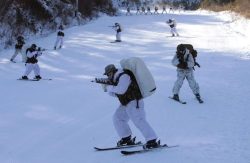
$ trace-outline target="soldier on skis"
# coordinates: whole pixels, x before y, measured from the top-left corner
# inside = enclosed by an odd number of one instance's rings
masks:
[[[162,8],[162,14],[164,14],[164,12],[167,13],[165,4]]]
[[[57,36],[57,38],[54,46],[54,50],[56,50],[59,43],[59,49],[62,48],[63,44],[64,32],[63,33],[64,28],[63,25],[60,25],[58,29]]]
[[[141,14],[144,14],[142,13],[146,14],[145,9],[144,5],[143,7],[142,5],[141,10],[142,11]]]
[[[127,11],[126,16],[131,15],[133,14],[130,12],[130,7],[127,7]]]
[[[182,44],[181,44],[177,46],[177,50],[175,55],[172,60],[172,64],[177,67],[177,79],[175,83],[172,91],[173,93],[173,99],[177,101],[180,101],[179,96],[179,92],[181,87],[182,87],[184,79],[187,79],[190,88],[192,89],[193,93],[197,99],[200,103],[203,103],[200,96],[199,84],[196,81],[194,77],[193,68],[195,66],[195,62],[193,57],[189,50]]]
[[[155,8],[154,14],[159,14],[158,11],[158,7],[156,5],[155,7],[154,10]]]
[[[24,38],[24,37],[20,35],[20,36],[17,37],[17,42],[15,46],[15,52],[12,56],[10,60],[10,61],[15,63],[14,59],[15,59],[19,52],[22,56],[22,62],[25,62],[26,60],[26,58],[22,51],[22,48],[25,43]]]
[[[152,14],[150,7],[148,5],[146,15],[149,14],[153,15]]]
[[[116,38],[115,42],[121,42],[121,35],[122,29],[120,24],[119,23],[115,23],[115,25],[113,26],[111,26],[115,29],[116,33]]]
[[[171,18],[173,19],[169,19],[166,23],[169,25],[171,30],[170,31],[172,35],[172,37],[176,36],[174,35],[179,36],[178,31],[177,33],[176,25],[177,27],[175,19]]]
[[[156,148],[161,144],[157,140],[157,136],[152,128],[149,124],[146,119],[144,107],[144,103],[140,91],[139,87],[134,77],[123,69],[118,69],[112,64],[105,66],[105,71],[104,75],[107,75],[110,80],[115,84],[106,86],[106,90],[110,95],[118,98],[120,104],[113,116],[113,123],[117,132],[121,139],[117,142],[117,146],[131,145],[135,145],[135,138],[136,137],[132,138],[132,132],[128,123],[130,119],[134,124],[140,131],[144,137],[146,141],[145,148]]]
[[[23,80],[28,80],[28,76],[32,70],[33,72],[34,70],[35,78],[35,79],[39,80],[43,77],[40,76],[40,68],[38,64],[37,65],[38,61],[37,57],[42,55],[42,49],[40,47],[37,49],[35,48],[37,48],[36,44],[32,44],[31,47],[26,50],[27,59],[26,61],[25,68],[26,68],[23,76],[22,77]]]
[[[139,14],[140,14],[140,7],[138,5],[137,8],[136,15]]]

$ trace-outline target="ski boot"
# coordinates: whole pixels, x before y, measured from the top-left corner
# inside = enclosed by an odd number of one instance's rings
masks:
[[[198,103],[203,103],[203,100],[201,98],[199,93],[194,95],[196,96],[196,99],[200,102]]]
[[[34,79],[39,80],[43,78],[39,75],[37,75],[37,77],[36,75]]]
[[[134,145],[135,145],[135,141],[136,137],[135,137],[131,139],[131,134],[130,136],[122,138],[122,139],[117,142],[117,146],[119,147],[119,146]]]
[[[13,59],[10,59],[11,62],[16,63]]]
[[[174,94],[174,96],[172,98],[177,101],[180,101],[178,94]]]
[[[28,80],[28,77],[26,76],[22,76],[23,81],[24,80]]]
[[[160,140],[156,141],[158,140],[155,139],[151,140],[147,141],[147,142],[144,146],[143,144],[143,149],[147,149],[156,148],[160,146]]]

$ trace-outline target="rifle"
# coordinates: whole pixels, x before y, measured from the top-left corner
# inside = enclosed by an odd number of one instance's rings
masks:
[[[44,48],[39,47],[35,50],[38,51],[44,51],[49,50]]]
[[[115,85],[115,83],[109,79],[107,78],[96,78],[90,82],[94,82],[99,84],[110,85]]]

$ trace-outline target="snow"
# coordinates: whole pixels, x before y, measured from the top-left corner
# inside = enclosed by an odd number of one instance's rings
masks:
[[[122,163],[126,162],[135,163],[163,162],[180,163],[249,163],[250,157],[250,129],[249,110],[250,89],[249,82],[250,76],[249,33],[250,21],[242,18],[233,22],[228,13],[217,13],[200,11],[176,14],[108,17],[104,16],[83,26],[73,27],[65,31],[65,41],[64,48],[56,51],[52,50],[56,38],[55,33],[43,38],[35,39],[30,42],[49,49],[40,58],[41,76],[45,78],[53,78],[52,82],[44,80],[36,82],[17,81],[24,71],[24,65],[21,61],[21,55],[17,56],[18,64],[10,63],[9,60],[14,50],[4,50],[0,52],[0,95],[1,99],[0,112],[0,163],[90,163],[111,162]],[[89,82],[95,77],[103,77],[104,67],[108,64],[113,63],[118,66],[121,59],[134,56],[143,58],[155,78],[157,86],[157,91],[155,95],[145,99],[145,106],[148,120],[157,133],[161,142],[171,145],[179,145],[179,147],[126,157],[124,157],[117,151],[95,152],[93,147],[113,146],[119,138],[114,129],[112,122],[112,116],[118,104],[118,100],[107,95],[98,84]],[[195,99],[186,81],[181,90],[180,96],[182,100],[187,101],[187,105],[182,105],[169,99],[173,85],[176,79],[176,68],[171,65],[171,61],[178,43],[192,43],[199,53],[197,60],[202,68],[196,68],[195,77],[201,87],[201,95],[206,103],[200,105]],[[109,42],[115,39],[115,32],[109,26],[115,22],[119,22],[123,25],[122,43],[113,44]],[[170,37],[169,28],[165,22],[170,18],[176,18],[180,37]],[[131,124],[132,129],[138,140],[144,140],[140,132]],[[30,74],[31,79],[34,74]]]

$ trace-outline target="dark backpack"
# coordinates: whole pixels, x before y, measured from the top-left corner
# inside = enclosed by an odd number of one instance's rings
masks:
[[[177,53],[184,50],[182,49],[186,49],[185,48],[189,50],[190,54],[192,54],[194,61],[195,65],[193,66],[197,66],[200,67],[199,63],[197,62],[196,61],[197,55],[198,55],[197,51],[193,48],[193,45],[189,44],[179,44],[177,47]]]

